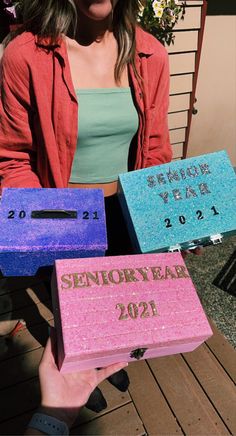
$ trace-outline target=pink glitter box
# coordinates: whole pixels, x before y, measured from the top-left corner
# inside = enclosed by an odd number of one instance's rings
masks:
[[[58,341],[58,365],[61,372],[66,372],[106,366],[116,362],[130,362],[139,359],[150,358],[184,352],[192,351],[212,335],[212,332],[187,269],[180,253],[166,253],[164,254],[153,254],[61,260],[56,260],[52,281],[54,314]]]

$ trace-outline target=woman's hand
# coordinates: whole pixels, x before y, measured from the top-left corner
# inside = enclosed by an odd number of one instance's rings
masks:
[[[55,331],[52,330],[51,338],[48,340],[39,368],[39,375],[42,399],[40,411],[46,414],[51,415],[67,423],[68,427],[72,425],[78,414],[79,409],[86,404],[91,393],[96,388],[98,384],[111,375],[123,368],[127,366],[127,363],[118,363],[99,370],[93,369],[64,374],[60,373],[55,362],[54,356],[55,354]]]

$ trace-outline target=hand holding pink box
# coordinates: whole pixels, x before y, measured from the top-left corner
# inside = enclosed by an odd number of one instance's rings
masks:
[[[152,254],[96,258],[56,260],[52,284],[54,313],[58,340],[58,364],[61,371],[66,372],[106,366],[113,363],[161,356],[190,351],[194,349],[211,336],[212,332],[189,274],[180,253],[168,253],[166,254]]]

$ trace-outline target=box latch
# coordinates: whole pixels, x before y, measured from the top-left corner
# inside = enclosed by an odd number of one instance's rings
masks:
[[[138,360],[143,357],[143,356],[148,348],[139,348],[134,350],[130,353],[130,357],[133,358],[137,359]]]
[[[222,243],[223,235],[221,234],[218,234],[210,236],[210,241],[214,244],[212,245],[216,245]]]
[[[178,244],[177,244],[173,246],[170,246],[168,251],[171,252],[180,252],[181,250],[181,246]]]

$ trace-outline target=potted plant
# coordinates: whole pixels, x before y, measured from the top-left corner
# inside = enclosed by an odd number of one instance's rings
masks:
[[[185,1],[181,2],[178,0],[140,0],[140,10],[138,16],[138,21],[141,27],[149,32],[153,35],[164,45],[166,44],[169,45],[174,43],[174,35],[172,31],[179,19],[184,19],[185,9]]]

